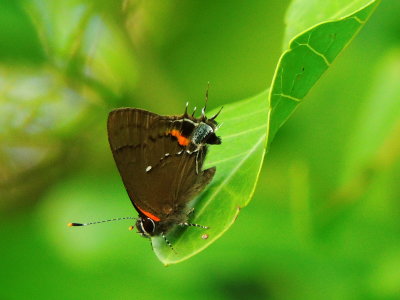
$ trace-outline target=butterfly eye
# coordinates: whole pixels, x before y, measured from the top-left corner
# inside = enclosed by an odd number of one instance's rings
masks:
[[[150,218],[141,218],[139,221],[139,227],[138,225],[139,231],[140,231],[146,236],[152,236],[155,230],[155,228],[156,226],[154,221]]]

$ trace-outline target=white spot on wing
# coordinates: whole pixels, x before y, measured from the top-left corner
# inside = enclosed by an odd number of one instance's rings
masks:
[[[147,166],[146,171],[147,172],[149,172],[152,168],[152,166]]]

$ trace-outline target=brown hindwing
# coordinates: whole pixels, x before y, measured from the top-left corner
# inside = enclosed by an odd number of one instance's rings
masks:
[[[187,153],[184,147],[178,143],[176,138],[170,134],[172,121],[178,117],[165,117],[144,110],[128,108],[113,110],[109,115],[108,122],[108,136],[111,149],[117,166],[130,199],[137,210],[145,211],[161,219],[176,213],[180,213],[187,202],[204,188],[211,180],[215,172],[215,167],[196,174],[196,156],[202,158],[198,161],[200,170],[205,155],[206,147],[198,153]]]

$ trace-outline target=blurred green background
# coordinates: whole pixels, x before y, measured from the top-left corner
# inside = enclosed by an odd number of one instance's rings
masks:
[[[193,106],[202,106],[207,80],[211,83],[209,106],[214,107],[251,96],[269,87],[278,58],[281,54],[285,11],[290,1],[171,1],[0,0],[0,299],[351,299],[400,299],[400,83],[400,1],[384,0],[365,27],[314,88],[306,100],[278,133],[269,151],[253,201],[242,211],[233,227],[217,242],[190,260],[166,268],[157,260],[148,242],[128,230],[129,221],[74,229],[65,226],[69,221],[91,221],[136,214],[126,194],[109,150],[105,125],[108,112],[113,108],[123,106],[139,107],[163,114],[181,113],[187,100]]]

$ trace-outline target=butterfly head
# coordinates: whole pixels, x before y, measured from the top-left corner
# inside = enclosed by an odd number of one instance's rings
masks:
[[[136,227],[140,235],[141,235],[148,238],[154,236],[156,233],[156,222],[151,219],[152,218],[146,217],[139,217],[138,220],[137,218]]]

